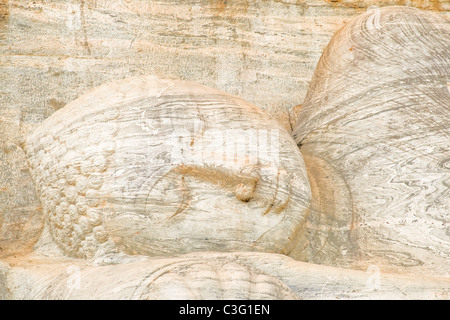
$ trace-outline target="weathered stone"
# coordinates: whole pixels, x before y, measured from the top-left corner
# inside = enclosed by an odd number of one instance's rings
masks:
[[[0,144],[0,257],[16,254],[22,254],[29,253],[40,235],[43,225],[43,219],[42,212],[37,192],[35,186],[32,182],[30,172],[27,163],[25,154],[21,147],[21,133],[19,127],[10,122],[0,117],[0,135],[1,139]]]
[[[65,1],[27,2],[12,0],[0,2],[0,299],[381,299],[449,299],[448,164],[448,22],[437,16],[448,17],[448,1],[395,0],[215,1]],[[244,132],[241,145],[254,147],[241,171],[214,156],[202,164],[178,163],[187,153],[174,153],[199,147],[198,134],[193,140],[191,128],[222,131],[255,128],[281,133],[280,158],[266,153],[268,144]],[[279,125],[244,100],[195,84],[177,81],[162,81],[164,91],[147,90],[151,79],[105,85],[86,95],[82,93],[110,80],[146,74],[193,81],[242,97],[268,112]],[[135,97],[172,104],[161,113],[142,113],[142,104],[122,100]],[[191,102],[212,93],[217,109],[195,113]],[[249,166],[255,159],[277,163],[278,173]],[[228,146],[215,142],[196,150],[222,154]],[[405,8],[377,9],[392,4],[412,6],[438,13],[434,15]],[[323,53],[330,37],[351,18],[372,9],[339,31]],[[298,149],[280,125],[289,131],[293,128],[306,165]],[[153,119],[167,119],[156,124],[164,133],[158,141]],[[24,151],[27,155],[37,183],[33,186]],[[306,90],[322,51],[322,57],[303,103]],[[144,171],[147,158],[159,162]],[[149,177],[159,177],[156,184],[141,183]],[[23,144],[23,132],[34,138]],[[217,252],[180,254],[209,249]],[[185,120],[195,120],[187,131]],[[115,103],[114,109],[127,112],[106,112]],[[256,240],[256,233],[269,230]],[[327,265],[299,262],[291,258]],[[198,120],[210,128],[195,125]]]
[[[131,254],[170,255],[195,251],[263,251],[289,254],[295,245],[307,215],[310,199],[309,185],[301,154],[289,133],[257,107],[241,99],[195,83],[170,80],[158,80],[151,77],[133,77],[128,79],[106,84],[77,99],[52,115],[30,133],[26,140],[29,160],[53,237],[66,253],[73,256],[90,258],[95,246],[101,246],[90,238],[89,253],[83,251],[83,244],[88,241],[88,235],[94,232],[96,240],[105,246],[114,245],[121,251]],[[48,174],[60,168],[72,171],[75,188],[58,174]],[[74,227],[79,225],[86,240],[70,236]],[[100,181],[101,188],[92,189],[89,183],[92,174]],[[115,141],[115,150],[105,150],[103,141]],[[76,204],[78,212],[71,215],[69,202]],[[44,190],[58,190],[50,196],[46,196]],[[96,233],[92,228],[99,225],[103,228]]]
[[[287,110],[302,102],[316,64],[329,40],[342,25],[371,6],[407,5],[437,12],[448,18],[449,1],[395,0],[367,0],[337,1],[313,0],[283,1],[275,0],[244,1],[240,0],[214,1],[208,0],[175,2],[171,1],[77,0],[54,0],[42,2],[7,0],[0,3],[0,104],[0,114],[19,119],[28,126],[38,123],[89,89],[109,81],[136,75],[156,74],[161,78],[174,78],[193,81],[239,96],[272,113],[288,128]]]
[[[317,240],[324,243],[323,251],[319,256],[315,250],[318,244],[312,244],[312,250],[305,249],[302,260],[307,257],[316,262],[355,267],[362,262],[381,266],[386,270],[444,276],[449,274],[450,245],[449,228],[450,196],[449,192],[450,126],[450,94],[448,88],[448,78],[450,69],[449,22],[435,14],[411,8],[392,7],[372,10],[354,19],[337,32],[324,52],[313,77],[294,131],[294,136],[304,156],[312,188],[312,207],[309,224],[313,233],[318,227]],[[354,244],[357,255],[332,259],[333,255],[349,247]]]
[[[170,258],[142,258],[137,261],[112,265],[94,266],[80,260],[29,257],[21,260],[10,260],[16,268],[3,268],[0,264],[0,288],[5,284],[16,289],[6,298],[13,299],[116,299],[124,300],[147,299],[180,299],[184,300],[213,299],[271,299],[306,299],[310,300],[325,299],[398,299],[448,299],[450,294],[450,282],[448,278],[435,278],[417,277],[386,273],[374,266],[369,266],[366,271],[361,271],[316,265],[297,261],[283,255],[263,253],[196,253]]]

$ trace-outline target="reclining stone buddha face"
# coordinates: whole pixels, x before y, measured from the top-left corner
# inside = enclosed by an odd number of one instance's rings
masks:
[[[310,190],[301,153],[289,134],[277,123],[256,107],[236,97],[194,83],[168,80],[156,80],[150,77],[135,77],[103,85],[70,103],[47,119],[26,138],[26,149],[33,177],[37,186],[50,232],[54,240],[68,255],[85,258],[93,257],[101,249],[113,247],[128,254],[165,255],[198,251],[259,251],[287,253],[295,246],[307,213],[310,200]]]

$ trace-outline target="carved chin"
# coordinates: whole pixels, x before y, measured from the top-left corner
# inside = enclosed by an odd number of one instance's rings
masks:
[[[94,256],[100,247],[115,247],[126,253],[152,255],[159,255],[197,251],[259,250],[269,252],[289,253],[302,229],[310,199],[310,189],[302,157],[294,141],[286,131],[256,107],[236,97],[196,84],[187,82],[156,80],[146,77],[136,77],[104,85],[72,102],[42,123],[27,139],[27,151],[34,178],[38,186],[50,230],[55,240],[68,254],[81,257]]]

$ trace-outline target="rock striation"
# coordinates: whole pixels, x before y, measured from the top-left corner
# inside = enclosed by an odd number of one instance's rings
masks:
[[[448,85],[450,66],[449,46],[450,42],[449,23],[437,15],[412,8],[390,7],[374,9],[355,18],[336,33],[320,59],[298,118],[293,134],[304,156],[312,186],[313,202],[311,226],[326,221],[335,228],[327,235],[332,241],[324,245],[325,260],[329,259],[329,250],[333,251],[333,233],[341,233],[341,227],[346,229],[359,249],[361,261],[382,265],[388,269],[404,272],[422,272],[438,275],[448,275],[450,254],[449,214],[450,210],[449,184],[450,136],[450,96]]]
[[[39,125],[26,139],[26,152],[39,194],[50,233],[66,254],[77,257],[91,258],[99,251],[106,252],[111,246],[129,254],[166,255],[196,251],[250,251],[255,250],[288,254],[295,245],[309,209],[310,190],[302,155],[288,132],[258,108],[241,99],[195,83],[169,80],[159,80],[152,77],[134,77],[103,85],[80,97],[55,113]]]
[[[449,167],[450,151],[449,30],[447,1],[321,1],[203,1],[176,3],[165,1],[49,1],[45,3],[10,1],[0,3],[0,246],[0,299],[450,299]],[[376,7],[388,4],[415,6],[428,11],[405,7]]]

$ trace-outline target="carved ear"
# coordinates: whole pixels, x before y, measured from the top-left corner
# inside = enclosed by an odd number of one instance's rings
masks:
[[[297,143],[301,143],[309,174],[318,182],[321,204],[314,203],[316,220],[323,222],[322,216],[335,221],[338,228],[343,213],[349,213],[353,220],[346,227],[359,249],[360,258],[369,264],[386,265],[386,269],[403,271],[406,266],[413,270],[431,271],[436,275],[445,274],[444,266],[449,257],[450,243],[443,221],[448,214],[450,206],[448,190],[450,171],[441,163],[448,163],[450,156],[450,96],[447,84],[450,67],[449,23],[435,14],[407,7],[386,7],[372,10],[354,19],[337,32],[325,50],[317,66],[293,133]]]

